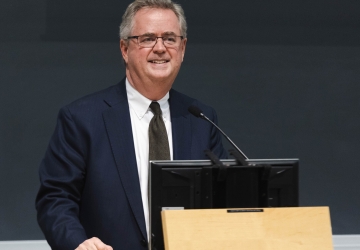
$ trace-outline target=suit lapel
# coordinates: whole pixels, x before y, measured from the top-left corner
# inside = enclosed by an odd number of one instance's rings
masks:
[[[191,159],[191,124],[189,116],[187,109],[189,105],[183,102],[181,97],[176,91],[172,90],[170,92],[170,96],[169,100],[171,116],[172,129],[173,145],[173,159],[178,160],[182,159],[183,160]]]
[[[114,156],[120,179],[126,194],[129,203],[138,225],[145,239],[147,238],[144,214],[143,209],[139,179],[134,146],[130,116],[124,79],[119,85],[116,92],[114,90],[104,101],[111,107],[103,112],[103,117],[108,135],[111,145],[113,156]]]
[[[142,205],[140,185],[139,180],[135,153],[129,109],[126,92],[125,83],[123,79],[115,90],[109,94],[105,101],[110,107],[102,113],[105,125],[111,145],[112,151],[116,164],[121,182],[123,186],[129,203],[138,225],[142,233],[144,238],[147,238],[144,214]],[[170,90],[170,100],[169,98],[172,125],[173,147],[173,156],[174,160],[181,159],[191,159],[191,124],[188,111],[187,110],[188,106],[176,91]]]

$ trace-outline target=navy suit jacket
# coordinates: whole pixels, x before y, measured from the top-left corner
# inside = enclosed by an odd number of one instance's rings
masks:
[[[147,236],[135,153],[129,109],[124,79],[119,84],[80,99],[62,108],[59,113],[57,125],[39,170],[41,184],[36,201],[36,206],[38,213],[38,222],[48,242],[53,249],[73,250],[81,243],[87,239],[96,236],[116,250],[124,249],[129,250],[146,249]],[[225,158],[226,154],[221,142],[220,134],[209,123],[190,114],[187,109],[191,105],[197,105],[212,121],[217,122],[216,114],[213,109],[172,89],[169,97],[173,139],[173,159],[206,159],[204,149],[210,149],[220,158]]]

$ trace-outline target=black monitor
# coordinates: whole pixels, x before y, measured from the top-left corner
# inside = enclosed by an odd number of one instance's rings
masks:
[[[195,209],[218,208],[248,208],[271,207],[296,207],[299,205],[298,190],[298,159],[255,159],[247,160],[248,166],[240,166],[236,160],[226,159],[228,160],[221,160],[221,164],[215,164],[208,160],[187,160],[165,161],[150,161],[149,184],[149,201],[150,223],[149,227],[152,236],[150,242],[152,249],[163,250],[164,246],[161,219],[161,211],[164,209]]]

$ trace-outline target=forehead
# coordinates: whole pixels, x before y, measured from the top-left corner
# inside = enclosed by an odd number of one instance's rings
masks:
[[[140,10],[135,14],[134,19],[134,23],[132,33],[136,35],[148,33],[161,34],[165,32],[172,32],[176,34],[180,34],[180,26],[178,18],[172,10],[166,9],[149,8],[145,8]]]

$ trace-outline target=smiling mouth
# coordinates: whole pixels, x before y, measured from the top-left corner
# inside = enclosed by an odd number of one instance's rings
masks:
[[[169,62],[169,60],[152,60],[148,62],[150,62],[156,64],[163,64]]]

